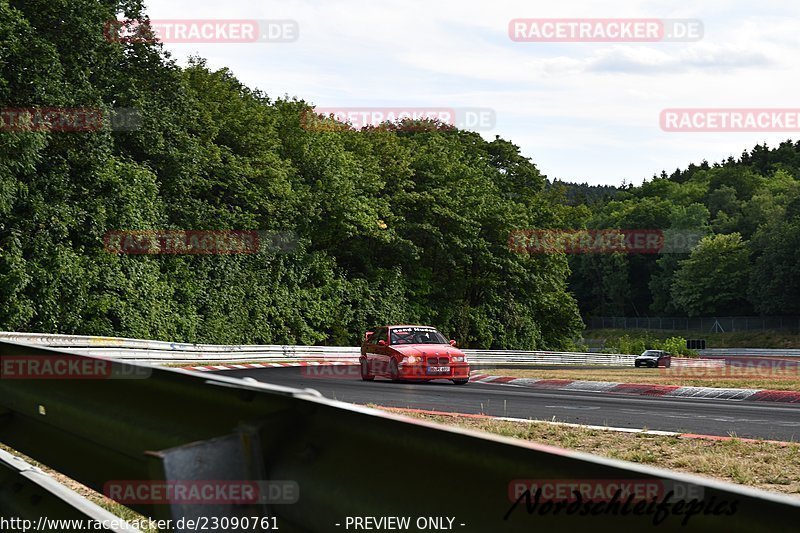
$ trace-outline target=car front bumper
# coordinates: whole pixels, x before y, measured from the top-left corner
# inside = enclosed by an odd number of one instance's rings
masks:
[[[415,364],[401,363],[398,367],[400,379],[419,380],[450,379],[468,379],[470,374],[470,367],[468,363],[452,363],[445,365],[437,366],[433,366],[421,364]],[[441,370],[444,368],[448,369],[445,371]],[[434,371],[433,369],[439,369]]]

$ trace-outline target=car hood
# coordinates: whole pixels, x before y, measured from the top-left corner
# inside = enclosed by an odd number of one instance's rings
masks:
[[[636,359],[658,359],[659,357],[660,356],[646,355],[639,355],[641,356],[637,356]]]
[[[408,345],[398,345],[392,346],[395,350],[405,356],[411,355],[434,356],[462,356],[464,355],[462,351],[454,347],[448,345],[418,344],[410,344]]]

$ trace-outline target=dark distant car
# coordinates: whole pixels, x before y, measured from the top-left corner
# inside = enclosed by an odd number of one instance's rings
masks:
[[[385,377],[395,381],[407,380],[420,381],[428,381],[436,379],[448,379],[459,385],[466,384],[469,380],[470,368],[464,353],[457,348],[455,340],[449,340],[433,327],[414,325],[382,326],[366,332],[361,349],[360,364],[361,378],[366,381],[379,377]]]
[[[646,350],[639,356],[635,358],[635,366],[638,367],[651,367],[649,368],[663,367],[667,368],[671,366],[671,353],[661,350]]]

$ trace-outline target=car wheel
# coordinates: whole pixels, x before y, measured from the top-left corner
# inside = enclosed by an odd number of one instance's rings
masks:
[[[390,363],[389,368],[390,379],[393,381],[399,381],[399,370],[397,361],[393,358]]]
[[[375,375],[370,375],[369,372],[368,363],[366,359],[361,359],[360,368],[361,379],[365,381],[370,381],[374,380]]]
[[[452,380],[455,385],[463,385],[469,382],[469,379],[456,379]]]

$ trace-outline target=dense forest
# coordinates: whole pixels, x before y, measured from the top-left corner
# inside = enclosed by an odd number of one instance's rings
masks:
[[[567,290],[568,264],[564,256],[527,257],[510,251],[506,240],[512,227],[564,226],[569,209],[544,196],[545,179],[515,145],[499,138],[489,143],[476,134],[433,123],[408,123],[356,132],[342,125],[309,128],[306,122],[312,104],[296,98],[274,98],[242,85],[229,70],[211,71],[200,58],[181,69],[158,44],[109,40],[103,32],[110,19],[143,17],[141,2],[103,0],[0,0],[0,107],[138,109],[142,126],[125,131],[108,127],[89,132],[0,130],[0,330],[74,333],[221,343],[356,343],[367,327],[383,323],[431,323],[468,347],[567,348],[582,328],[577,304]],[[259,248],[259,253],[231,255],[132,255],[106,252],[103,238],[110,230],[267,230],[296,237],[288,249]]]
[[[570,256],[570,288],[577,298],[583,315],[624,316],[675,316],[800,315],[800,142],[785,141],[776,148],[760,145],[739,157],[711,165],[706,162],[656,176],[637,187],[627,186],[596,201],[597,194],[587,194],[586,186],[578,186],[563,202],[571,205],[574,228],[668,228],[700,232],[704,237],[690,253],[650,254],[583,254]],[[568,197],[584,198],[579,202],[568,202]]]
[[[480,135],[433,122],[404,122],[359,130],[328,121],[308,128],[308,117],[314,104],[295,97],[276,98],[240,83],[229,69],[211,70],[200,57],[181,68],[159,44],[108,39],[108,20],[145,18],[141,0],[0,0],[0,109],[61,108],[136,109],[141,121],[136,127],[74,132],[0,127],[0,330],[124,336],[193,342],[250,343],[354,344],[366,328],[381,323],[428,323],[469,347],[566,350],[581,333],[583,314],[800,314],[800,144],[785,143],[776,149],[758,147],[737,161],[689,167],[633,187],[591,187],[548,181],[514,144],[499,137],[487,142]],[[687,228],[709,235],[689,254],[638,255],[626,254],[520,254],[508,248],[509,233],[518,228]],[[263,246],[254,254],[204,255],[110,253],[103,242],[108,233],[133,230],[253,230],[291,236],[291,247]]]

